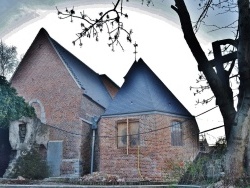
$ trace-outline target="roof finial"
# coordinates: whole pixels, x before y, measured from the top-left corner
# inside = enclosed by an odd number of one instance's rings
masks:
[[[134,45],[135,49],[134,53],[135,55],[135,61],[137,61],[136,56],[136,55],[138,52],[137,53],[136,49],[138,46],[138,45],[135,41]]]

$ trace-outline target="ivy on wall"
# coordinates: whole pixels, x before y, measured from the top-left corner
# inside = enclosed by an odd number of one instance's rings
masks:
[[[25,101],[23,97],[17,96],[17,92],[16,91],[10,84],[6,79],[5,77],[1,76],[0,77],[0,128],[8,128],[11,121],[14,121],[19,119],[24,116],[25,117],[31,117],[31,118],[36,116],[34,108],[28,105]]]

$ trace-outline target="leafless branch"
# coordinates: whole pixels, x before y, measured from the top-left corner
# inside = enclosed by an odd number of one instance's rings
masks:
[[[224,0],[220,0],[215,2],[214,0],[204,0],[206,1],[201,1],[201,3],[199,3],[199,10],[203,10],[202,11],[198,19],[194,24],[193,28],[195,33],[198,32],[199,29],[201,25],[202,24],[206,26],[212,26],[216,28],[210,31],[211,32],[221,29],[228,28],[238,29],[236,28],[238,27],[232,27],[232,25],[234,25],[236,21],[232,22],[233,23],[226,25],[228,26],[221,26],[223,27],[216,25],[206,25],[205,19],[208,17],[208,13],[210,9],[213,10],[217,9],[218,13],[216,13],[216,16],[228,13],[237,13],[238,11],[238,7],[236,2],[232,1]]]
[[[222,26],[220,26],[212,24],[211,25],[207,24],[204,22],[204,25],[209,27],[213,27],[216,28],[211,30],[208,32],[212,32],[222,29],[235,29],[236,30],[238,26],[238,20],[236,20],[234,21],[229,24]]]
[[[99,18],[95,19],[91,18],[86,14],[85,15],[84,11],[80,12],[80,16],[75,14],[74,7],[70,10],[66,8],[65,12],[60,11],[56,6],[56,8],[58,12],[58,17],[61,19],[65,19],[70,18],[72,23],[74,18],[80,19],[84,22],[81,23],[81,27],[82,31],[76,34],[77,38],[73,41],[74,46],[78,40],[79,41],[79,45],[82,46],[82,41],[80,40],[84,37],[92,38],[90,37],[92,37],[96,39],[96,41],[99,41],[99,35],[102,31],[103,33],[104,26],[105,26],[107,30],[109,43],[108,44],[112,49],[113,52],[114,50],[116,45],[120,46],[122,50],[124,50],[120,40],[121,33],[125,33],[127,37],[127,41],[131,43],[132,41],[131,36],[133,32],[131,31],[133,30],[127,30],[124,26],[123,22],[121,21],[121,17],[128,18],[128,14],[123,12],[123,0],[117,0],[116,3],[113,3],[113,8],[110,9],[105,12],[100,12],[99,14]]]

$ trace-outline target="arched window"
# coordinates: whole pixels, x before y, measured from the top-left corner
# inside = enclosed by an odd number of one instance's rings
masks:
[[[174,146],[181,146],[183,145],[182,132],[182,128],[181,123],[177,121],[173,121],[171,124],[171,145]]]
[[[29,103],[30,106],[34,107],[37,117],[41,120],[41,122],[46,124],[46,118],[44,106],[42,104],[40,100],[36,99],[32,99]]]

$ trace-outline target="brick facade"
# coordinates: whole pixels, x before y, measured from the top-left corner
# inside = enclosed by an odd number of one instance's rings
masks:
[[[98,126],[98,135],[96,142],[94,168],[98,171],[102,171],[107,173],[120,175],[130,181],[143,179],[161,181],[169,170],[169,161],[180,164],[186,161],[192,161],[197,154],[198,150],[198,134],[199,130],[194,118],[186,118],[163,113],[158,113],[154,112],[142,115],[116,116],[105,116],[105,109],[101,104],[96,102],[104,96],[108,97],[108,101],[115,97],[119,87],[105,75],[98,75],[96,80],[101,81],[105,89],[97,90],[104,93],[94,92],[99,98],[94,100],[77,80],[67,66],[59,53],[63,51],[58,52],[45,31],[41,31],[37,36],[20,64],[11,81],[13,87],[15,87],[19,95],[23,96],[35,109],[38,117],[49,127],[49,141],[57,141],[63,151],[60,169],[60,176],[79,176],[90,172],[91,146],[92,136],[91,123],[94,116],[99,117],[104,115],[100,120]],[[139,147],[118,147],[117,133],[118,131],[117,123],[128,119],[139,122]],[[182,128],[182,146],[172,146],[171,139],[171,128],[170,126],[173,121],[181,122]],[[97,85],[91,83],[91,88]],[[71,60],[68,56],[63,56],[65,57]],[[89,81],[89,77],[85,81]]]
[[[147,180],[162,181],[169,170],[169,162],[182,164],[186,161],[192,161],[198,153],[198,136],[199,130],[195,120],[193,119],[188,119],[180,117],[163,114],[147,114],[147,115],[115,117],[103,117],[99,123],[99,144],[100,152],[99,171],[100,171],[112,174],[117,174],[129,181]],[[117,139],[117,122],[128,119],[139,120],[140,142],[139,147],[129,147],[127,152],[127,147],[123,148],[118,148]],[[171,146],[171,129],[170,124],[174,121],[182,122],[182,130],[183,146]]]
[[[81,120],[86,118],[89,122],[91,116],[99,116],[104,113],[104,108],[99,105],[83,94],[83,90],[79,87],[69,72],[50,42],[47,35],[44,33],[40,33],[36,38],[29,49],[11,80],[12,86],[16,88],[18,95],[23,96],[27,102],[33,101],[32,105],[35,109],[38,117],[41,118],[41,105],[44,109],[44,120],[50,129],[49,134],[49,138],[51,141],[56,140],[63,140],[63,157],[61,168],[61,175],[67,175],[81,173],[81,168],[84,173],[89,173],[90,143],[90,126]]]

